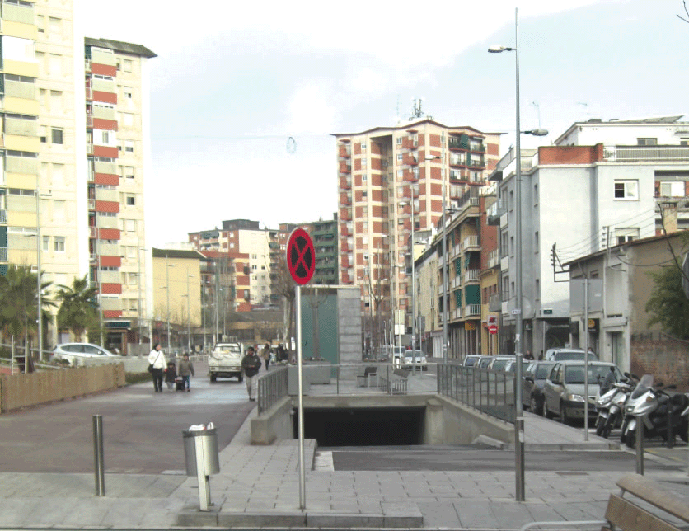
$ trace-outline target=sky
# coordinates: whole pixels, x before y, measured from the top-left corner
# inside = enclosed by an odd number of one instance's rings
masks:
[[[522,148],[550,144],[574,122],[591,118],[624,119],[686,114],[689,82],[689,25],[677,17],[686,14],[681,0],[522,0],[518,6],[510,2],[381,1],[317,2],[243,2],[207,0],[195,11],[192,4],[163,4],[156,1],[118,0],[116,11],[106,0],[79,0],[87,3],[82,16],[89,37],[121,40],[144,45],[158,55],[149,61],[151,114],[151,171],[148,175],[145,201],[148,245],[161,247],[170,242],[188,241],[188,233],[220,227],[224,219],[249,218],[273,229],[280,223],[331,219],[337,208],[337,171],[334,133],[354,133],[408,119],[414,98],[422,98],[424,113],[449,126],[469,125],[485,132],[502,132],[501,155],[515,142],[515,57],[513,53],[487,54],[488,46],[515,44],[515,7],[519,8],[518,31],[521,129],[543,128],[551,132],[546,138],[522,137]]]

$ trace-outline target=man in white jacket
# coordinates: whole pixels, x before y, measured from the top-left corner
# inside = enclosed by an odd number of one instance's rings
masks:
[[[151,372],[154,389],[155,392],[162,392],[163,372],[167,365],[166,358],[161,349],[161,345],[156,343],[156,347],[149,353],[148,360],[149,364],[152,365]]]

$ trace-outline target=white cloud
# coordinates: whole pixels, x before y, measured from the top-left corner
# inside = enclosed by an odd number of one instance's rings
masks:
[[[295,89],[290,98],[287,130],[293,133],[321,133],[333,130],[337,121],[336,101],[337,99],[336,92],[330,82],[326,80],[310,80],[303,83]]]

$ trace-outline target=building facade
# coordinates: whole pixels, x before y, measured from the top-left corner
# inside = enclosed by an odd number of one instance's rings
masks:
[[[488,173],[497,164],[499,149],[499,135],[484,133],[470,127],[450,127],[427,118],[394,127],[374,129],[354,134],[335,134],[338,171],[338,220],[340,283],[360,286],[363,308],[374,306],[378,296],[383,303],[382,313],[392,335],[408,334],[411,329],[411,274],[405,264],[412,248],[412,217],[415,231],[431,230],[442,216],[444,208],[449,209],[471,187],[484,184]],[[381,294],[369,288],[380,284]]]

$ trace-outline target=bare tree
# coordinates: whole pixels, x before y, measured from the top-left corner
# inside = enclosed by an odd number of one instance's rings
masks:
[[[686,15],[686,19],[684,16],[678,14],[677,17],[681,19],[683,21],[687,23],[689,23],[689,8],[687,5],[687,1],[683,0],[683,5],[684,11]]]

